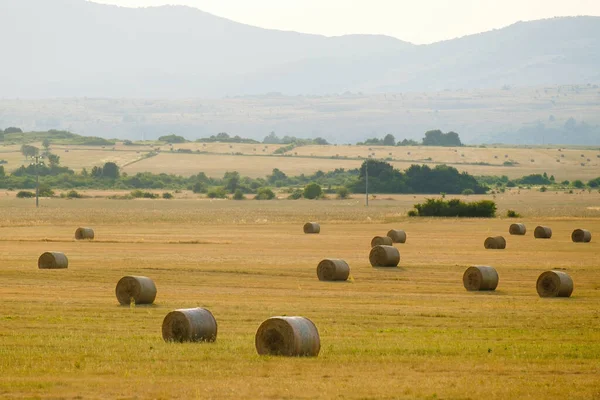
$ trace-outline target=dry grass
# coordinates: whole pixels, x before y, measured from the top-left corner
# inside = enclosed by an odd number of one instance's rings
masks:
[[[399,214],[415,200],[412,195],[373,203],[368,210],[358,200],[334,201],[213,202],[193,200],[156,201],[44,200],[39,210],[30,207],[34,203],[1,197],[0,210],[3,216],[0,237],[0,397],[33,398],[419,398],[599,398],[600,318],[600,249],[598,240],[588,244],[572,244],[570,236],[574,226],[600,232],[600,211],[585,211],[596,204],[598,195],[520,194],[499,200],[502,209],[509,205],[525,215],[521,221],[532,227],[550,220],[554,237],[548,241],[533,240],[532,234],[507,237],[508,247],[502,254],[485,250],[481,244],[486,236],[507,233],[510,220],[407,219]],[[318,359],[259,358],[254,347],[254,333],[263,320],[274,315],[301,315],[310,318],[319,329],[322,347]],[[161,321],[174,308],[207,307],[220,325],[215,344],[168,344],[161,338]],[[374,269],[368,264],[369,242],[373,235],[398,226],[404,227],[411,240],[401,246],[402,260],[399,269]],[[158,293],[154,306],[120,307],[114,295],[115,283],[124,275],[146,275],[156,282]],[[83,223],[95,226],[99,241],[51,243],[52,249],[69,253],[69,270],[38,271],[37,256],[50,248],[44,238],[72,238],[73,228]],[[564,270],[575,280],[575,290],[571,299],[540,299],[534,283],[541,272],[552,269]],[[463,288],[462,274],[471,265],[491,265],[499,271],[500,283],[495,293],[469,293]],[[346,259],[352,269],[352,282],[319,282],[314,267],[325,257]],[[319,235],[304,235],[301,223],[314,219],[328,227]],[[103,237],[127,242],[102,242]],[[553,200],[566,198],[564,206]],[[20,242],[18,238],[38,239]]]

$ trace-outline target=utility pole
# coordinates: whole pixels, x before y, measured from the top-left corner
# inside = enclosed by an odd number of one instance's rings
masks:
[[[39,208],[39,171],[38,166],[40,162],[38,161],[43,157],[39,155],[34,155],[35,160],[35,164],[34,164],[36,176],[36,208]]]
[[[369,177],[368,170],[368,157],[367,160],[365,162],[365,172],[366,190],[366,207],[370,206],[369,205],[369,201],[368,182],[368,175]]]

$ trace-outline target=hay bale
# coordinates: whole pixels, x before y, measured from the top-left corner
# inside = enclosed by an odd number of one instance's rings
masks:
[[[510,224],[509,231],[510,235],[525,235],[526,233],[526,228],[525,224],[521,223]]]
[[[320,232],[320,225],[317,223],[313,222],[309,222],[305,224],[303,228],[305,234],[319,234]]]
[[[324,259],[318,264],[317,269],[317,276],[320,281],[345,281],[349,278],[350,269],[349,265],[343,260],[339,259]]]
[[[320,339],[318,331],[316,327],[312,321],[306,318],[297,316],[289,317],[281,316],[270,318],[263,322],[258,329],[255,338],[255,343],[256,349],[259,355],[298,356],[318,356],[320,349]]]
[[[466,290],[471,291],[492,291],[497,288],[499,279],[497,272],[493,267],[487,266],[472,266],[467,269],[463,275],[463,283]]]
[[[583,243],[587,243],[591,242],[591,237],[592,239],[591,233],[590,231],[583,229],[578,229],[574,230],[571,236],[573,242]]]
[[[560,271],[548,271],[541,274],[537,280],[536,287],[538,293],[540,297],[570,297],[573,290],[573,281],[569,275]]]
[[[394,244],[395,243],[405,243],[407,238],[405,231],[401,230],[397,230],[391,229],[387,234],[387,236],[391,238]]]
[[[152,304],[156,298],[157,290],[155,285],[151,278],[141,276],[125,276],[118,281],[115,291],[117,299],[121,305],[130,305],[133,301],[136,305],[141,304]]]
[[[543,226],[537,226],[535,229],[534,233],[534,237],[536,238],[545,239],[550,239],[552,235],[552,231],[551,228]]]
[[[92,228],[84,227],[79,227],[75,232],[75,239],[78,240],[83,240],[85,239],[90,240],[94,239],[94,231]]]
[[[380,245],[372,248],[369,257],[370,264],[374,267],[395,267],[399,265],[400,259],[400,254],[397,248],[390,246]]]
[[[374,247],[379,245],[383,245],[392,246],[393,244],[393,239],[387,236],[384,237],[380,236],[376,236],[372,239],[371,243],[371,247]]]
[[[38,269],[64,269],[68,268],[68,259],[64,253],[60,252],[45,252],[39,257],[38,262]]]
[[[496,236],[498,237],[488,237],[485,241],[483,246],[487,249],[505,249],[506,247],[506,242],[505,238],[501,236]]]
[[[188,309],[178,309],[167,314],[163,321],[162,328],[162,335],[164,340],[170,342],[215,342],[217,335],[217,323],[213,315],[209,310],[202,308],[192,308]]]

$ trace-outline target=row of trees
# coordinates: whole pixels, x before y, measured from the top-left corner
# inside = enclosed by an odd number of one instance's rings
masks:
[[[404,139],[401,141],[396,142],[396,138],[392,134],[388,134],[382,139],[375,138],[367,139],[366,141],[357,143],[357,145],[368,145],[391,146],[414,146],[416,145],[431,146],[458,147],[463,145],[458,134],[452,131],[444,134],[441,130],[432,130],[426,132],[424,137],[420,143],[413,140]]]

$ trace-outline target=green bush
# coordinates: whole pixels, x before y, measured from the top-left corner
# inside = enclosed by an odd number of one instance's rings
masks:
[[[497,208],[495,202],[488,200],[483,200],[475,202],[466,203],[458,199],[447,200],[441,199],[426,199],[425,203],[415,204],[415,208],[419,216],[454,217],[472,217],[491,218],[495,217]]]
[[[261,188],[257,190],[257,195],[255,196],[255,200],[271,200],[275,198],[275,195],[273,191],[269,188]]]
[[[145,192],[138,189],[131,192],[130,195],[134,198],[146,198],[155,199],[159,197],[159,195],[151,192]]]
[[[520,218],[521,216],[520,214],[513,210],[508,209],[507,212],[506,216],[509,218]]]
[[[297,200],[303,197],[303,191],[299,189],[295,189],[288,197],[288,199],[293,200]]]
[[[337,191],[337,198],[340,199],[346,199],[349,197],[350,193],[350,192],[347,187],[341,186]]]
[[[240,189],[236,189],[236,190],[233,195],[233,200],[244,200],[245,198],[244,194]]]
[[[545,186],[543,186],[540,188],[540,192],[545,192],[547,191],[547,187]]]
[[[321,196],[322,194],[322,189],[320,185],[316,183],[312,182],[314,183],[309,183],[304,189],[303,196],[308,199],[315,199]]]
[[[162,193],[162,198],[165,199],[172,199],[173,197],[173,195],[169,192],[166,192]]]
[[[83,196],[78,192],[74,190],[68,191],[65,195],[66,198],[82,198]]]
[[[471,189],[466,189],[462,191],[463,196],[464,195],[467,196],[474,194],[474,191]]]
[[[217,187],[212,189],[207,192],[207,197],[210,198],[226,198],[227,196],[225,189],[222,187]]]
[[[572,186],[576,188],[580,189],[585,187],[585,184],[580,180],[576,180],[572,182]]]
[[[409,210],[408,212],[408,216],[411,217],[417,217],[419,215],[417,211],[415,210]]]
[[[18,198],[31,198],[35,197],[35,193],[30,191],[19,191],[16,196]]]

